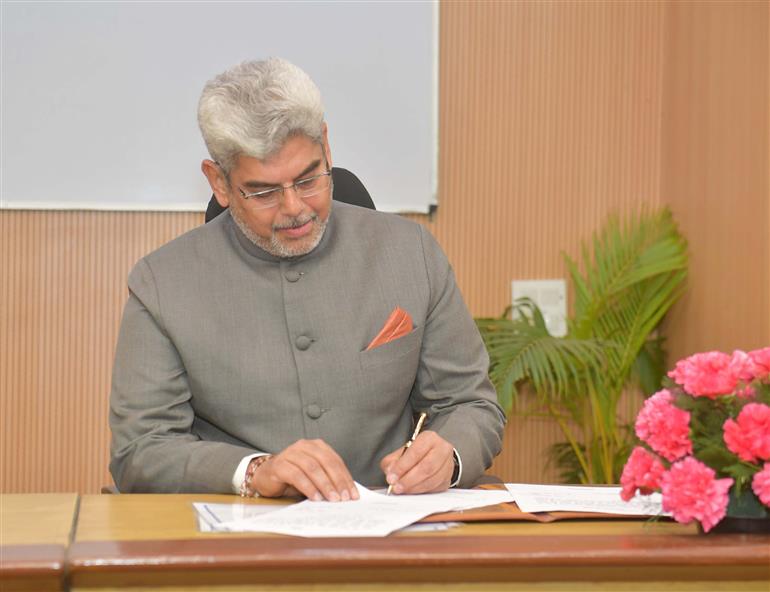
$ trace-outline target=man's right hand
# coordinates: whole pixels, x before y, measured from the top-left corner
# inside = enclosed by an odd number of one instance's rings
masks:
[[[345,501],[358,499],[359,495],[352,477],[343,460],[324,440],[299,440],[257,468],[251,480],[251,488],[263,497],[277,497],[301,494],[311,500]]]

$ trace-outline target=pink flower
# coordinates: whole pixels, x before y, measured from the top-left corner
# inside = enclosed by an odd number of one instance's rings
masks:
[[[770,463],[765,463],[763,470],[760,471],[754,475],[752,482],[752,489],[762,503],[770,507]]]
[[[756,378],[764,380],[770,378],[770,347],[760,349],[748,352],[748,355],[751,359],[754,365],[754,371]]]
[[[740,350],[735,350],[731,357],[728,370],[732,376],[736,378],[738,381],[749,382],[755,378],[757,368],[755,363],[750,355]]]
[[[665,469],[663,465],[657,458],[642,447],[636,446],[632,452],[624,467],[620,482],[622,486],[621,497],[624,501],[628,501],[635,496],[637,489],[643,494],[647,495],[660,488],[660,482]]]
[[[673,461],[692,453],[692,444],[689,438],[689,429],[690,413],[676,407],[671,403],[673,398],[670,392],[664,389],[656,393],[646,400],[636,419],[635,427],[636,435],[645,442],[656,452],[668,460]]]
[[[742,377],[746,375],[745,362],[739,354],[736,358],[715,350],[710,352],[698,353],[676,363],[675,369],[668,373],[669,377],[684,388],[686,392],[694,396],[705,396],[711,398],[734,391]]]
[[[725,515],[728,502],[728,491],[734,482],[732,478],[715,479],[715,472],[704,464],[692,457],[688,457],[675,463],[662,477],[662,506],[664,511],[671,512],[676,521],[687,524],[694,519],[700,522],[705,532],[711,530]]]
[[[770,460],[770,406],[760,403],[749,403],[743,407],[736,420],[731,418],[726,420],[723,425],[724,432],[723,437],[728,449],[744,461],[753,462],[757,460]]]
[[[741,389],[736,390],[735,393],[736,396],[743,399],[751,399],[755,397],[757,391],[753,387],[749,385]]]

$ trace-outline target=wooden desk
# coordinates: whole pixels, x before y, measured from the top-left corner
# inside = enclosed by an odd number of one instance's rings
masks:
[[[74,494],[1,494],[0,499],[0,590],[64,590],[64,581],[66,550],[72,531],[77,510],[78,496]]]
[[[235,502],[233,496],[167,495],[121,495],[117,496],[83,496],[75,541],[69,550],[70,580],[73,590],[114,590],[122,586],[137,586],[131,590],[215,590],[303,589],[313,582],[315,590],[361,589],[372,590],[447,590],[477,587],[487,590],[530,589],[537,584],[539,590],[583,590],[590,581],[592,590],[649,589],[767,590],[770,579],[770,536],[702,536],[693,527],[668,522],[650,523],[642,521],[566,521],[547,524],[514,522],[468,524],[445,532],[401,534],[383,538],[343,539],[313,539],[251,534],[209,534],[196,531],[192,501]]]

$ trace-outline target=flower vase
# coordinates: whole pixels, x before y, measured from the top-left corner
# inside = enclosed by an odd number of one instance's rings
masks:
[[[709,532],[718,534],[731,533],[770,533],[770,510],[759,501],[750,488],[745,489],[737,496],[734,486],[729,493],[729,501],[726,516]]]

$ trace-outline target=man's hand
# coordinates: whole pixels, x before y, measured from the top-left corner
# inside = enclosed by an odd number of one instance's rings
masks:
[[[275,497],[301,494],[311,500],[346,501],[360,497],[352,477],[343,460],[331,447],[322,440],[299,440],[257,468],[251,480],[251,486],[262,497]]]
[[[401,457],[403,446],[392,452],[382,459],[380,465],[386,476],[386,481],[393,486],[393,492],[397,494],[413,494],[439,492],[448,489],[454,469],[453,446],[434,431],[425,431],[420,433],[413,443]]]

